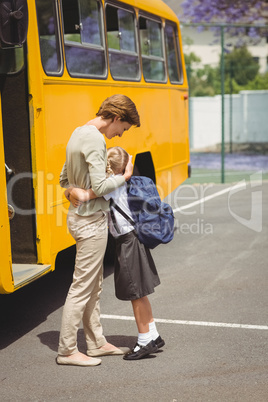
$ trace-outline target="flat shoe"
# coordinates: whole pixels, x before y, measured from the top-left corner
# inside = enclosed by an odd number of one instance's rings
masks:
[[[129,352],[130,350],[129,348],[125,348],[121,347],[123,348],[118,348],[115,350],[105,350],[100,348],[96,349],[89,350],[87,351],[87,355],[93,357],[99,356],[120,355],[124,355],[124,354]]]
[[[95,366],[101,364],[101,359],[97,359],[93,358],[87,361],[84,361],[74,360],[70,358],[64,356],[58,355],[56,359],[57,363],[61,365],[69,365],[82,366],[86,367],[87,366]]]

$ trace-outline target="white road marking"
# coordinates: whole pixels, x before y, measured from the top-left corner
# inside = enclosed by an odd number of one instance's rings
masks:
[[[154,321],[160,323],[176,324],[183,325],[207,326],[214,327],[234,328],[245,329],[268,330],[268,326],[262,325],[250,325],[246,324],[224,323],[213,322],[193,321],[176,320],[166,319],[162,319],[154,318]],[[115,315],[101,314],[101,318],[105,319],[124,320],[129,321],[133,321],[136,319],[132,316],[125,316]]]
[[[196,201],[186,205],[173,209],[173,213],[175,213],[183,210],[188,209],[203,202],[207,201],[214,198],[229,192],[231,190],[237,189],[241,187],[245,187],[245,182],[243,181],[244,182],[239,182],[239,183],[235,185],[224,189],[218,192],[200,199]]]

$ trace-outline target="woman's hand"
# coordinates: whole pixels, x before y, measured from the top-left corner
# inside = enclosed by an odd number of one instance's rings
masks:
[[[70,201],[75,208],[79,208],[78,207],[83,204],[83,201],[81,201],[76,198],[70,193],[69,198]]]
[[[69,202],[71,202],[72,205],[76,208],[80,206],[83,202],[84,201],[81,201],[77,198],[76,198],[72,192],[74,188],[72,187],[70,187],[64,192],[65,196]]]
[[[65,191],[65,195],[68,200],[70,201],[75,208],[79,207],[83,203],[89,201],[89,200],[97,198],[95,194],[92,189],[85,190],[80,188],[73,187],[71,186]]]
[[[133,169],[132,159],[132,155],[129,155],[129,159],[127,164],[125,170],[124,176],[126,181],[128,181],[132,175]]]

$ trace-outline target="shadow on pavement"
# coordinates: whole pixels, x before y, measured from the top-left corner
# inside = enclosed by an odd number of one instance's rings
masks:
[[[41,343],[49,347],[52,351],[57,352],[58,348],[59,335],[59,331],[49,331],[42,333],[38,334]],[[133,336],[113,335],[105,336],[108,342],[113,344],[118,347],[127,347],[132,348],[136,341],[137,337]],[[87,347],[86,346],[83,329],[78,329],[78,335],[77,340],[79,351],[86,354]]]
[[[67,293],[72,280],[73,271],[75,259],[75,245],[59,253],[56,260],[56,270],[52,272],[15,292],[11,294],[4,295],[0,295],[0,350],[5,348],[46,320],[47,316],[59,308],[64,304]],[[108,263],[110,256],[106,256],[105,261],[104,278],[113,273],[113,264]],[[59,337],[51,332],[51,341],[53,346],[54,337]]]

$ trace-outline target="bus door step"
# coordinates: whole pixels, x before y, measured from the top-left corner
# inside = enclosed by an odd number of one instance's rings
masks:
[[[22,286],[36,279],[51,270],[51,265],[35,264],[12,264],[12,268],[14,281],[14,287],[17,288]]]

